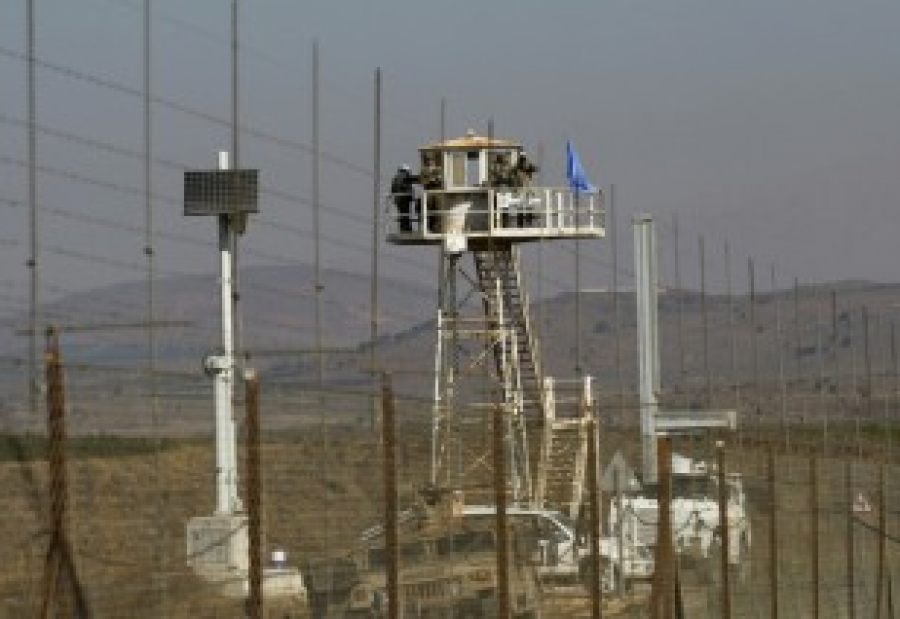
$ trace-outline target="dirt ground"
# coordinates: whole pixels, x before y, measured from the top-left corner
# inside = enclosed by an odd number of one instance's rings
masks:
[[[186,566],[185,525],[190,517],[212,513],[214,456],[210,440],[181,441],[159,454],[111,458],[85,458],[72,461],[69,471],[69,523],[76,580],[96,617],[240,617],[241,603],[223,599],[197,579]],[[729,466],[744,472],[752,509],[753,542],[750,575],[733,585],[732,617],[771,617],[772,584],[776,583],[780,616],[813,617],[813,517],[818,513],[819,617],[850,618],[848,496],[864,495],[878,507],[877,462],[855,462],[849,491],[845,459],[819,459],[817,466],[817,497],[813,503],[809,456],[793,454],[776,458],[776,496],[770,494],[766,454],[759,449],[729,449]],[[274,549],[286,550],[291,563],[299,564],[310,558],[343,556],[350,552],[360,531],[380,519],[382,511],[381,448],[370,434],[333,426],[324,442],[322,429],[298,428],[263,435],[265,557]],[[0,547],[0,616],[32,616],[42,597],[42,579],[48,536],[48,484],[44,461],[0,463],[0,485],[4,490],[4,535]],[[853,522],[853,595],[857,616],[874,616],[878,574],[883,574],[882,603],[887,609],[889,584],[900,570],[897,546],[899,477],[894,467],[885,467],[886,536],[879,536],[877,510],[857,514]],[[408,429],[397,443],[401,506],[427,478],[429,434],[421,427]],[[687,617],[721,617],[719,582],[699,582],[688,575],[682,582]],[[544,617],[590,617],[587,593],[577,587],[567,591],[547,591],[544,597]],[[639,590],[627,601],[607,601],[606,616],[646,617],[647,590]],[[602,453],[608,456],[618,447],[633,453],[637,446],[610,432],[602,441]],[[771,558],[771,509],[774,504],[777,558]],[[884,554],[884,569],[878,567],[881,547]],[[685,449],[702,450],[702,446],[681,445]]]

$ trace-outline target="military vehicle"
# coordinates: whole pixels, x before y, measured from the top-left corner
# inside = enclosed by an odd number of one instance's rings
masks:
[[[672,461],[672,479],[671,518],[674,551],[685,558],[694,560],[697,566],[716,572],[719,565],[709,563],[717,558],[722,543],[719,526],[718,481],[715,472],[704,462],[673,454]],[[628,553],[631,548],[653,548],[656,543],[658,523],[658,504],[655,489],[623,495],[621,512],[615,498],[611,500],[609,509],[611,529],[610,549],[622,546],[626,557],[632,556],[622,562],[622,576],[625,580],[650,578],[653,573],[653,554]],[[750,567],[751,523],[741,475],[737,473],[727,473],[725,481],[727,487],[728,549],[729,564],[739,581],[748,577]],[[616,542],[621,535],[621,545]]]
[[[398,553],[399,561],[398,573],[401,613],[404,618],[419,617],[454,619],[497,616],[498,604],[497,534],[493,517],[477,518],[465,517],[459,501],[441,502],[434,506],[422,505],[402,522]],[[510,521],[508,525],[508,574],[510,604],[513,618],[539,617],[540,594],[536,564],[539,554],[536,531],[523,523]],[[351,589],[344,617],[379,617],[386,609],[386,551],[380,527],[365,534],[356,559],[358,581]]]
[[[459,501],[441,499],[436,504],[420,503],[399,515],[398,572],[400,615],[405,618],[455,619],[497,616],[499,577],[497,566],[498,539],[494,517],[465,517]],[[387,552],[383,526],[377,525],[361,534],[358,548],[349,556],[312,566],[307,572],[314,617],[333,619],[385,617],[387,610]],[[512,520],[507,524],[509,597],[512,616],[520,619],[540,617],[540,588],[537,569],[541,554],[536,531],[529,524]]]

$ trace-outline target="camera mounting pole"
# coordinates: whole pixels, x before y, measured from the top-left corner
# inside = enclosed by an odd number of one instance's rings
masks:
[[[233,290],[233,248],[236,244],[237,235],[244,232],[248,214],[258,212],[258,170],[230,170],[229,152],[219,152],[218,170],[200,171],[186,171],[184,178],[184,212],[186,216],[217,216],[220,264],[220,279],[221,349],[216,353],[208,355],[203,361],[204,369],[214,380],[216,452],[216,514],[225,515],[241,512],[242,508],[237,489],[238,483],[236,449],[236,428],[233,412],[233,404],[235,373]]]

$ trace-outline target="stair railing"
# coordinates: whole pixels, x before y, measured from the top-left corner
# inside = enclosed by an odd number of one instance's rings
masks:
[[[530,302],[527,292],[523,273],[520,268],[519,251],[517,247],[512,247],[510,253],[510,268],[515,278],[515,284],[520,302],[520,310],[522,331],[530,352],[535,374],[538,393],[537,404],[542,407],[545,399],[543,392],[544,384],[542,366],[538,339],[531,325],[530,316]],[[546,410],[542,412],[546,421]]]

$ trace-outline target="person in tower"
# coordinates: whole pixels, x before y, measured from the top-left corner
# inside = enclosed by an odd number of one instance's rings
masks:
[[[529,160],[525,151],[520,152],[513,171],[514,186],[522,189],[531,185],[532,177],[538,170],[537,166]],[[520,211],[517,215],[517,222],[519,227],[531,226],[534,222],[535,218],[535,214],[531,209],[528,203],[528,195],[523,195]]]
[[[525,151],[522,151],[519,155],[514,170],[514,184],[518,187],[524,187],[530,184],[533,176],[538,170],[537,166],[529,160]]]
[[[404,164],[399,167],[392,180],[391,185],[391,192],[398,214],[399,231],[402,233],[412,232],[411,213],[416,199],[414,191],[414,186],[419,180],[418,176],[412,174],[409,166]]]

